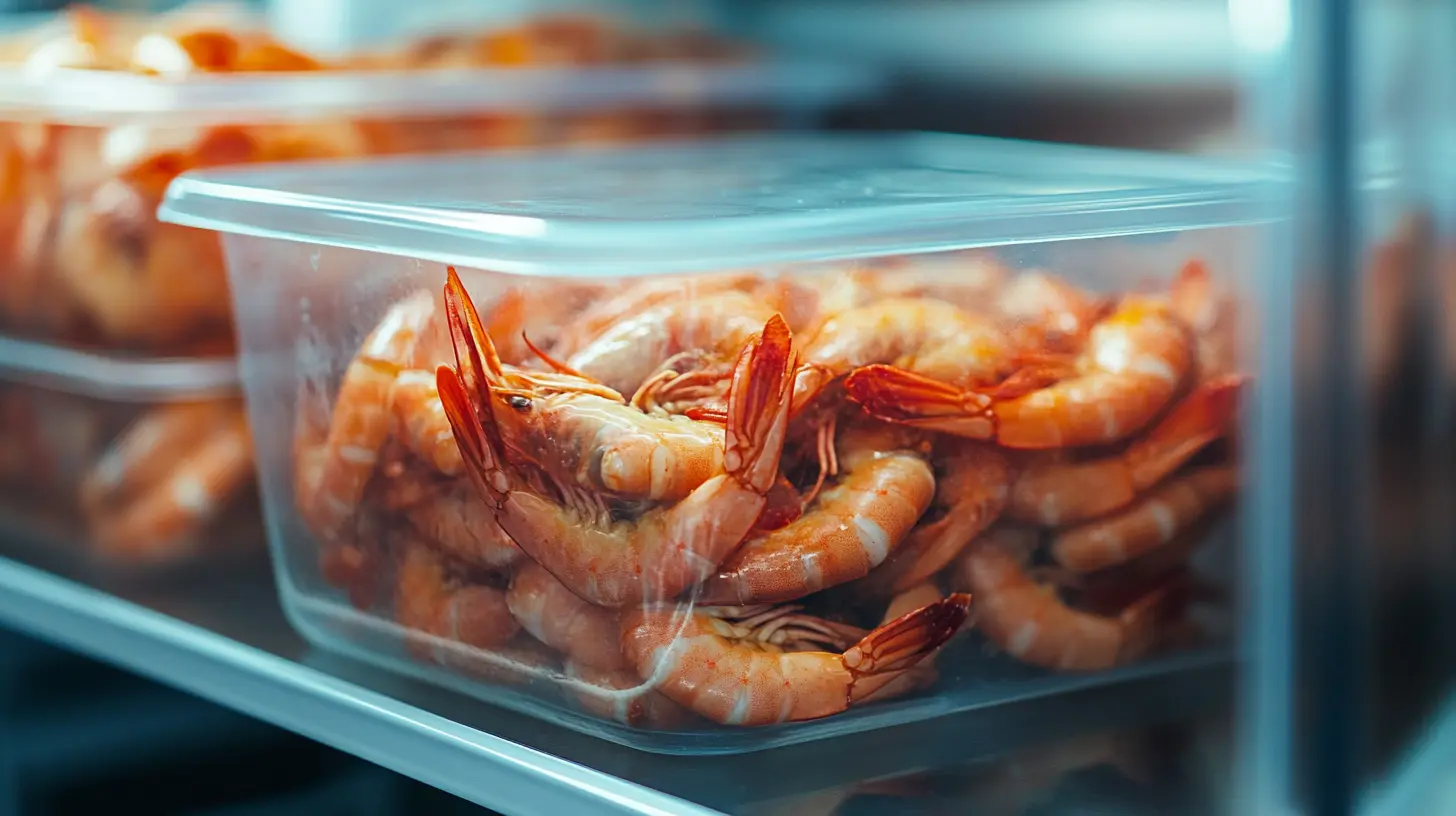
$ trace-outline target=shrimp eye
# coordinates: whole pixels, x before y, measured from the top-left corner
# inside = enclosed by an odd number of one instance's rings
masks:
[[[520,412],[525,412],[531,410],[531,402],[528,398],[521,396],[513,396],[509,398],[509,403],[512,408]]]

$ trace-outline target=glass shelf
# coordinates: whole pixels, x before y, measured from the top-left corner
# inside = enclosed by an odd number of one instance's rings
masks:
[[[953,797],[956,809],[1011,786],[1017,796],[1040,796],[1053,787],[1082,807],[1092,798],[1123,812],[1204,811],[1226,786],[1222,783],[1190,784],[1188,777],[1227,767],[1227,738],[1206,736],[1220,731],[1232,676],[1228,666],[961,715],[839,740],[731,757],[679,757],[650,755],[574,733],[308,647],[286,624],[265,562],[160,584],[114,583],[48,559],[40,570],[34,548],[0,542],[0,622],[176,687],[350,753],[505,814],[538,813],[676,814],[809,812],[812,803],[829,804],[824,814],[843,813],[851,797],[873,796],[876,812],[925,812],[926,798]],[[1116,752],[1152,729],[1182,746],[1177,753],[1140,742],[1135,752],[1159,766],[1108,792],[1107,781],[1095,774],[1067,791],[1060,778],[1080,767],[1125,765]]]

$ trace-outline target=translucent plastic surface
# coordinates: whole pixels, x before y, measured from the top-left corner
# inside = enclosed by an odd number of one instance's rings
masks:
[[[768,64],[734,46],[696,35],[634,32],[583,18],[544,19],[514,28],[431,39],[386,52],[327,61],[284,48],[244,21],[192,12],[143,20],[78,12],[72,19],[10,43],[10,65],[0,71],[0,240],[6,272],[0,279],[0,330],[45,340],[153,354],[203,354],[229,351],[232,337],[220,250],[212,237],[157,224],[152,216],[168,181],[185,169],[233,164],[585,142],[624,141],[766,127],[777,113],[810,111],[869,88],[864,71]]]
[[[251,442],[232,364],[209,366],[191,361],[97,361],[64,349],[35,350],[13,341],[0,348],[0,352],[17,355],[0,363],[0,527],[68,561],[77,559],[106,573],[131,577],[256,551],[261,534]],[[97,366],[107,377],[92,379],[87,366]]]
[[[1251,171],[1169,159],[972,139],[906,137],[757,139],[659,150],[459,158],[196,174],[173,184],[162,219],[223,230],[237,300],[244,384],[258,449],[270,536],[289,617],[311,641],[639,748],[686,753],[744,752],[1202,664],[1226,644],[1227,524],[1240,484],[1231,436],[1250,377],[1238,354],[1249,333],[1240,309]],[[442,259],[462,266],[451,285]]]

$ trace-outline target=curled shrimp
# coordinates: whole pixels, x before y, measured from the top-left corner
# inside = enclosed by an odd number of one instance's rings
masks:
[[[582,600],[546,570],[533,562],[527,562],[516,571],[506,597],[511,613],[524,629],[539,641],[564,654],[573,664],[614,672],[629,668],[619,643],[619,623],[615,613]]]
[[[787,421],[793,365],[791,338],[783,321],[775,316],[743,350],[730,395],[722,473],[706,481],[679,502],[653,507],[628,520],[615,520],[599,498],[571,485],[547,484],[542,473],[508,464],[494,416],[503,411],[530,412],[533,400],[523,395],[512,396],[507,408],[498,408],[487,379],[478,375],[468,339],[456,338],[465,350],[460,356],[461,373],[441,366],[437,384],[470,474],[503,529],[533,558],[581,598],[613,609],[654,597],[671,597],[708,577],[754,526],[776,481]],[[462,382],[474,383],[478,389],[473,401]]]
[[[1047,449],[1118,442],[1141,429],[1164,408],[1184,384],[1193,365],[1190,333],[1163,299],[1127,295],[1111,314],[1092,326],[1082,351],[1069,363],[1046,362],[1017,369],[1015,378],[991,389],[974,387],[930,372],[874,364],[855,371],[845,383],[851,397],[877,418],[969,438],[990,439],[1010,448]]]
[[[426,329],[434,313],[434,303],[428,293],[420,292],[395,304],[361,346],[360,351],[347,368],[337,394],[326,436],[317,449],[298,451],[295,478],[299,510],[315,534],[328,543],[340,538],[348,522],[355,517],[362,494],[374,472],[380,449],[390,435],[389,395],[398,375],[407,367],[419,334]]]
[[[441,474],[452,476],[463,474],[463,463],[438,394],[433,372],[420,370],[408,370],[400,373],[393,384],[388,400],[395,422],[395,437],[403,442],[411,451]]]
[[[457,480],[444,483],[410,504],[403,513],[414,529],[440,549],[467,563],[487,569],[503,569],[521,561],[523,552],[496,522],[488,507],[481,503],[469,481]]]
[[[416,542],[405,542],[397,570],[395,601],[395,618],[403,627],[434,637],[480,649],[492,649],[507,643],[520,629],[509,611],[503,591],[490,586],[465,582],[451,575],[444,561],[427,546]],[[441,664],[450,662],[439,647],[423,638],[411,643]]]
[[[618,321],[564,360],[568,367],[623,393],[633,393],[653,374],[661,362],[684,352],[699,350],[713,353],[723,359],[730,359],[775,313],[772,307],[749,293],[730,290],[698,297],[680,297]]]
[[[853,642],[860,630],[798,614],[796,607],[695,608],[671,605],[635,609],[624,614],[622,643],[638,674],[676,702],[719,724],[750,726],[814,719],[840,713],[852,706],[881,696],[897,679],[949,640],[966,620],[970,596],[954,595],[889,622]],[[819,645],[837,651],[810,651]]]
[[[956,580],[974,594],[976,626],[987,638],[1016,659],[1037,666],[1066,671],[1100,671],[1141,658],[1155,645],[1162,610],[1168,595],[1166,586],[1144,595],[1113,618],[1071,608],[1050,588],[1031,578],[1024,565],[1026,555],[1016,529],[995,530],[972,543],[956,562]]]
[[[722,423],[693,421],[685,417],[648,416],[624,402],[620,394],[588,378],[560,371],[548,375],[511,368],[502,363],[461,281],[451,269],[446,287],[446,310],[453,336],[458,337],[457,359],[478,360],[469,367],[472,376],[488,384],[495,405],[489,410],[508,461],[525,462],[549,474],[554,481],[622,499],[682,500],[710,478],[723,473],[725,434]]]
[[[731,274],[710,277],[678,278],[650,278],[631,285],[620,292],[584,309],[574,317],[569,327],[562,331],[552,348],[554,355],[569,357],[584,350],[615,324],[627,318],[636,318],[645,312],[672,302],[688,301],[724,292],[749,290],[759,284],[759,277],[749,274]]]
[[[584,709],[600,717],[631,726],[664,730],[683,727],[695,720],[692,713],[653,688],[644,685],[631,669],[607,669],[568,660],[565,669],[566,676],[572,680],[576,698]]]
[[[1134,502],[1139,496],[1179,468],[1201,450],[1224,435],[1236,417],[1246,377],[1231,375],[1213,378],[1198,385],[1143,436],[1130,443],[1124,450],[1111,456],[1081,461],[1046,459],[1022,464],[1014,482],[1005,516],[1012,520],[1055,527],[1081,522],[1111,513]]]
[[[992,320],[941,301],[922,298],[888,298],[845,311],[826,320],[803,350],[803,369],[795,381],[795,414],[799,413],[832,382],[855,371],[847,384],[850,395],[870,407],[861,399],[853,383],[871,386],[874,375],[861,375],[860,371],[902,371],[931,382],[981,386],[997,383],[1012,371],[1016,351],[1009,337]],[[989,436],[994,429],[985,410],[981,411],[983,436]],[[990,404],[989,398],[978,397],[981,410]],[[972,411],[968,401],[964,407],[969,415]],[[883,418],[897,419],[893,413]]]
[[[1174,541],[1178,534],[1201,521],[1234,497],[1238,489],[1237,469],[1231,466],[1218,466],[1198,469],[1178,475],[1159,485],[1117,514],[1090,522],[1082,526],[1059,531],[1052,538],[1050,552],[1058,564],[1077,573],[1091,572],[1122,564]]]
[[[930,504],[935,491],[935,478],[923,452],[886,443],[885,434],[855,429],[846,433],[838,444],[839,475],[833,483],[821,490],[799,518],[780,528],[750,538],[697,590],[696,602],[707,605],[774,603],[791,600],[865,576],[895,550]]]
[[[160,471],[155,464],[139,463],[135,474],[153,477],[148,481],[117,485],[122,488],[130,497],[119,505],[93,511],[93,532],[98,549],[127,557],[164,557],[172,555],[178,547],[196,543],[195,535],[221,515],[232,499],[238,496],[253,476],[253,452],[247,421],[239,405],[224,402],[200,437],[192,437],[186,451],[173,451]],[[160,431],[161,438],[152,435],[155,425],[136,427],[136,435],[124,438],[123,447],[133,454],[152,445],[167,447],[166,430]],[[175,412],[165,415],[189,425],[191,417]],[[88,482],[91,486],[107,480],[114,472]],[[149,443],[139,443],[139,436],[149,436]]]
[[[1170,290],[1170,299],[1174,310],[1192,332],[1195,340],[1195,355],[1199,377],[1204,379],[1230,374],[1236,370],[1238,349],[1237,318],[1237,303],[1230,293],[1220,290],[1213,281],[1204,263],[1198,260],[1191,260],[1181,269]]]
[[[936,489],[931,513],[918,522],[898,551],[856,585],[861,594],[875,596],[893,595],[908,591],[928,580],[951,563],[966,545],[1000,518],[1010,493],[1011,470],[1009,462],[998,450],[988,445],[956,440],[936,455]]]

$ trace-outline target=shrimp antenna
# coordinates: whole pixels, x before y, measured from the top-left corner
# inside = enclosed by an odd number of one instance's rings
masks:
[[[548,366],[558,373],[576,377],[597,384],[601,384],[598,380],[575,369],[555,358],[535,344],[523,329],[521,336],[524,343],[532,353]]]

